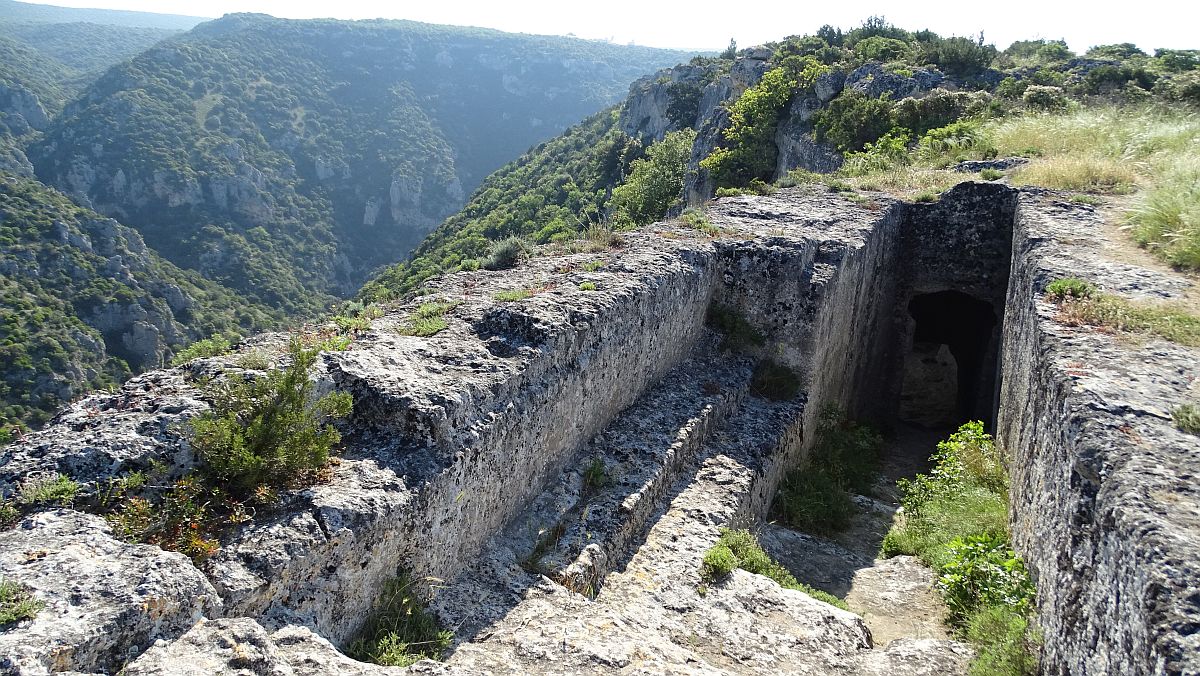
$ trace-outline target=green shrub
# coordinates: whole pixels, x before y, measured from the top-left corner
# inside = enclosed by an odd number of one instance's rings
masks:
[[[1057,302],[1072,298],[1079,299],[1092,297],[1098,292],[1094,284],[1077,278],[1060,278],[1049,283],[1046,288],[1046,295],[1049,300]]]
[[[1060,87],[1037,85],[1031,85],[1025,89],[1022,99],[1025,105],[1033,109],[1054,112],[1066,110],[1068,106],[1068,98]]]
[[[14,623],[33,618],[45,606],[44,602],[35,599],[27,589],[21,585],[7,580],[0,579],[0,629],[3,629]]]
[[[720,234],[720,229],[713,224],[709,218],[702,210],[688,207],[680,216],[681,221],[690,227],[710,237],[715,237]]]
[[[935,164],[946,164],[972,156],[987,158],[994,157],[997,152],[990,139],[983,129],[981,124],[974,120],[963,120],[930,130],[924,134],[918,143],[916,153],[921,160]]]
[[[453,640],[453,633],[439,626],[435,617],[422,606],[413,582],[405,572],[385,584],[382,593],[368,616],[359,636],[350,643],[347,654],[356,659],[385,666],[407,667],[423,659],[440,659]]]
[[[413,312],[407,323],[400,330],[400,334],[421,337],[430,337],[448,328],[449,324],[444,318],[445,314],[457,306],[459,302],[429,302],[421,305]]]
[[[917,203],[931,203],[936,201],[939,197],[939,193],[931,191],[926,191],[919,193],[913,197],[913,201]]]
[[[459,265],[459,270],[467,272],[479,270],[482,265],[478,259],[471,258],[469,259],[464,259]]]
[[[858,42],[854,47],[855,53],[863,60],[885,62],[907,60],[911,55],[911,48],[905,41],[878,36],[872,36]]]
[[[817,140],[832,144],[841,151],[861,151],[867,143],[873,143],[891,130],[894,125],[892,117],[892,104],[884,98],[874,99],[857,90],[847,89],[829,103],[827,107],[815,114],[813,120]]]
[[[948,559],[940,566],[937,586],[949,609],[952,623],[962,627],[971,615],[982,607],[1002,607],[1022,615],[1028,613],[1034,594],[1034,588],[1023,562],[1010,547],[1006,536],[990,533],[957,538],[948,544]]]
[[[708,171],[717,187],[745,187],[752,179],[769,180],[776,167],[777,150],[774,139],[778,122],[795,91],[812,86],[816,78],[830,70],[811,57],[789,57],[785,64],[768,71],[756,85],[746,90],[730,107],[730,125],[723,131],[723,144],[700,162],[700,167]]]
[[[921,42],[921,57],[924,62],[937,65],[940,69],[959,79],[975,77],[988,67],[998,54],[997,50],[991,45],[983,44],[982,34],[978,40],[962,37],[939,38]]]
[[[309,371],[317,359],[317,351],[305,348],[299,339],[293,339],[289,347],[290,365],[254,378],[233,378],[209,388],[207,394],[213,401],[211,410],[192,419],[192,445],[205,464],[203,470],[208,480],[241,496],[248,495],[260,486],[287,486],[305,482],[327,464],[330,451],[340,440],[340,433],[326,422],[350,414],[352,399],[348,393],[334,392],[314,400]]]
[[[198,472],[192,472],[172,483],[161,494],[146,496],[132,494],[140,487],[135,484],[116,485],[105,498],[105,505],[112,508],[106,517],[116,535],[127,541],[153,544],[167,550],[181,552],[199,563],[218,549],[216,534],[225,527],[246,520],[244,506],[235,498],[219,487],[213,486]],[[258,500],[265,506],[271,500]]]
[[[487,270],[501,270],[513,268],[526,253],[526,246],[524,241],[517,237],[509,237],[494,243],[486,257],[479,264]]]
[[[178,366],[198,358],[214,357],[228,353],[232,348],[232,342],[222,335],[216,335],[209,338],[194,342],[174,355],[171,360],[171,366]]]
[[[738,568],[770,578],[784,588],[803,592],[819,600],[845,610],[847,606],[843,600],[833,595],[798,582],[795,577],[782,566],[773,560],[759,545],[753,534],[746,530],[740,530],[721,528],[719,541],[705,553],[701,566],[701,578],[708,582],[717,582],[731,574],[733,570]]]
[[[1181,430],[1188,433],[1196,435],[1200,435],[1200,406],[1189,404],[1184,404],[1174,408],[1171,412],[1172,418],[1176,426]]]
[[[781,482],[773,504],[773,517],[792,528],[817,535],[826,535],[840,532],[848,526],[857,509],[850,495],[830,471],[822,467],[812,465],[789,472]]]
[[[610,203],[615,221],[643,225],[661,219],[681,198],[684,182],[684,175],[697,132],[689,128],[667,134],[663,139],[647,148],[647,156],[632,163],[631,172],[623,184],[614,189]]]
[[[862,176],[875,172],[888,170],[896,166],[908,164],[910,160],[908,146],[912,135],[905,129],[894,128],[875,142],[865,144],[863,152],[846,152],[841,174],[848,176]]]
[[[728,349],[738,351],[747,349],[754,346],[762,346],[765,342],[765,337],[742,315],[733,308],[713,301],[707,310],[705,321],[709,327],[723,334],[722,349]]]
[[[1003,171],[989,168],[986,168],[980,171],[980,178],[985,181],[994,181],[1002,179],[1005,175]]]
[[[586,281],[579,284],[579,289],[583,291],[596,291],[598,287],[595,282]]]
[[[1135,240],[1141,245],[1173,265],[1185,269],[1200,270],[1200,161],[1194,157],[1187,157],[1168,164],[1153,183],[1137,197],[1129,217]]]

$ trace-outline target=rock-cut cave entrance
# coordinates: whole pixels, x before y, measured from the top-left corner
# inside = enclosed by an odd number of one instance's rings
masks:
[[[993,412],[996,351],[997,315],[991,304],[959,291],[946,290],[914,296],[908,304],[908,314],[911,319],[912,335],[904,361],[901,389],[899,419],[928,428],[950,428],[969,418],[981,418],[990,423]]]

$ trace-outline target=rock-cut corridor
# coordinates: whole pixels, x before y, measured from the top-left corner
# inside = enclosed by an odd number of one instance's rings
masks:
[[[357,662],[343,655],[384,584],[403,569],[424,582],[430,608],[456,636],[447,660],[409,666],[411,674],[963,674],[971,650],[932,629],[894,629],[883,591],[906,588],[902,561],[872,562],[870,551],[839,550],[762,522],[783,473],[806,456],[819,413],[833,406],[882,427],[985,419],[1011,462],[1013,543],[1035,573],[1049,673],[1182,674],[1200,671],[1200,502],[1195,439],[1173,429],[1164,411],[1197,381],[1197,351],[1158,341],[1137,343],[1058,323],[1042,291],[1057,276],[1085,276],[1113,293],[1170,298],[1183,290],[1178,278],[1099,257],[1100,215],[1053,193],[966,182],[933,204],[911,205],[879,197],[857,204],[838,194],[789,189],[768,197],[724,198],[707,207],[715,238],[675,221],[646,226],[606,251],[538,256],[509,271],[456,273],[427,283],[422,297],[388,311],[348,351],[324,353],[316,380],[354,395],[344,451],[327,481],[287,496],[281,509],[244,523],[198,568],[182,555],[118,541],[101,517],[64,509],[37,513],[0,536],[0,574],[34,589],[47,605],[32,622],[0,635],[0,660],[15,673],[254,674],[384,674],[404,671]],[[160,461],[182,470],[194,463],[178,423],[207,408],[188,377],[237,366],[231,355],[141,375],[113,394],[95,394],[69,407],[44,431],[7,449],[0,478],[9,488],[37,473],[60,472],[83,482],[103,480]],[[848,560],[893,586],[854,581],[850,613],[740,569],[721,585],[702,585],[699,562],[724,526],[758,529],[765,548],[790,567],[837,587]],[[781,402],[756,396],[750,374],[759,360],[772,359],[800,375],[801,394]],[[762,334],[762,342],[734,351],[704,321],[714,306],[734,309]],[[446,330],[426,339],[397,331],[420,302],[454,301]],[[496,292],[532,289],[524,301],[498,302]],[[267,349],[283,338],[265,335],[241,349]],[[587,475],[592,465],[604,467],[604,482]]]

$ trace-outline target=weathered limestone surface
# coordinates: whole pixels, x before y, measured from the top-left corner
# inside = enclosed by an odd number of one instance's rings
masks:
[[[436,578],[429,605],[456,633],[456,648],[445,663],[421,662],[410,673],[962,674],[971,651],[940,636],[879,642],[862,618],[742,571],[723,583],[701,586],[700,560],[723,526],[757,527],[784,471],[805,455],[820,411],[835,405],[860,418],[886,420],[892,415],[910,327],[902,309],[914,293],[948,288],[992,299],[1009,275],[1004,263],[1015,217],[1017,242],[1007,303],[1000,438],[1014,458],[1014,521],[1017,546],[1038,575],[1050,666],[1064,673],[1187,673],[1194,670],[1197,584],[1195,442],[1167,424],[1167,407],[1195,383],[1195,352],[1160,343],[1132,347],[1104,334],[1057,326],[1039,291],[1053,275],[1086,273],[1088,215],[1039,193],[971,183],[951,191],[940,206],[912,208],[879,196],[859,205],[837,194],[796,190],[717,201],[707,212],[722,234],[712,239],[675,222],[628,233],[619,249],[536,257],[509,271],[453,274],[427,284],[427,295],[390,308],[347,352],[327,353],[313,375],[321,389],[342,388],[356,397],[341,457],[327,482],[286,494],[280,506],[225,536],[219,552],[198,569],[178,555],[115,542],[100,519],[63,510],[35,516],[0,537],[0,575],[29,585],[49,605],[37,617],[0,635],[0,653],[19,674],[61,669],[110,672],[128,662],[129,673],[379,674],[389,669],[356,663],[337,651],[353,638],[383,584],[405,568],[415,579]],[[29,478],[57,471],[90,482],[165,460],[181,471],[194,462],[178,427],[206,406],[189,377],[234,367],[235,355],[142,376],[112,395],[95,395],[67,409],[48,429],[6,449],[0,472],[6,493]],[[763,344],[732,353],[703,322],[714,301],[736,309],[764,336]],[[766,357],[798,373],[801,393],[787,402],[767,402],[751,385],[751,371]],[[1178,289],[1169,277],[1110,264],[1095,279],[1115,292],[1167,295]],[[447,329],[428,339],[400,334],[413,309],[430,300],[454,302]],[[898,562],[877,568],[878,585],[907,594],[924,585]],[[49,636],[84,647],[43,660]],[[533,289],[526,301],[501,303],[496,291]],[[60,600],[74,594],[93,600],[86,614]],[[276,335],[243,348],[268,351],[283,340]],[[50,553],[26,562],[34,541]],[[960,257],[940,264],[929,250],[954,254]],[[63,577],[51,589],[43,564]]]
[[[1046,630],[1046,667],[1050,674],[1200,674],[1200,524],[1200,442],[1172,425],[1169,412],[1173,406],[1200,395],[1200,351],[1157,340],[1129,340],[1087,328],[1071,328],[1056,321],[1056,309],[1042,298],[1045,286],[1054,279],[1067,276],[1087,278],[1107,291],[1151,299],[1175,296],[1186,281],[1160,273],[1102,260],[1099,254],[1100,217],[1087,206],[1069,204],[1056,195],[1024,192],[1018,204],[1013,264],[1006,311],[999,439],[1013,460],[1013,532],[1015,544],[1037,576],[1041,621]]]
[[[0,672],[32,674],[72,670],[113,672],[158,638],[178,636],[204,615],[220,615],[223,603],[210,584],[185,556],[147,545],[130,545],[114,539],[107,524],[101,518],[64,509],[33,514],[11,530],[0,533],[0,573],[6,581],[22,584],[46,605],[34,619],[0,633]]]

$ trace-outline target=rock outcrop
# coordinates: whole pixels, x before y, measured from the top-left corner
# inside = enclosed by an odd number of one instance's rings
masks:
[[[724,526],[758,528],[784,472],[806,456],[820,411],[834,405],[861,419],[885,422],[895,418],[914,336],[938,333],[914,310],[934,294],[952,292],[990,309],[1000,321],[971,333],[980,375],[1002,368],[999,403],[981,386],[969,402],[988,417],[999,407],[998,429],[1013,464],[1015,541],[1037,575],[1051,673],[1190,673],[1196,668],[1193,638],[1196,533],[1189,485],[1197,458],[1161,414],[1127,418],[1137,400],[1113,380],[1098,380],[1077,409],[1058,403],[1086,396],[1056,364],[1084,345],[1120,364],[1129,354],[1109,336],[1060,326],[1039,298],[1063,238],[1088,239],[1090,212],[1050,194],[968,182],[929,206],[904,205],[879,195],[859,204],[833,193],[781,189],[775,196],[720,199],[706,211],[720,233],[712,238],[675,221],[624,234],[622,246],[604,251],[536,257],[509,271],[456,273],[426,283],[423,296],[390,308],[346,352],[325,353],[315,379],[355,395],[344,451],[327,481],[286,495],[278,508],[234,529],[199,570],[172,554],[168,588],[213,589],[214,603],[197,606],[197,591],[169,596],[169,620],[135,636],[79,621],[55,605],[7,632],[8,646],[29,644],[57,627],[98,637],[90,649],[52,664],[10,647],[4,653],[20,674],[53,668],[111,670],[110,655],[128,656],[127,673],[388,673],[338,653],[354,638],[383,585],[403,570],[424,584],[430,609],[456,634],[446,662],[421,661],[410,673],[958,674],[964,672],[970,649],[943,637],[879,639],[864,619],[742,570],[717,584],[700,579],[701,560]],[[53,470],[88,481],[159,459],[186,467],[188,450],[170,431],[203,406],[182,368],[137,378],[116,395],[95,395],[63,415],[62,422],[11,448],[3,470],[7,485]],[[1155,343],[1153,392],[1177,392],[1195,377],[1194,353]],[[704,323],[714,304],[742,316],[763,339],[736,351]],[[419,303],[450,300],[446,329],[427,339],[399,331]],[[53,599],[17,551],[6,547],[0,574]],[[799,391],[772,395],[752,375],[769,361],[794,373]],[[67,511],[27,518],[20,538],[54,537],[56,519],[98,520]],[[876,570],[900,589],[928,588],[900,561]],[[138,567],[106,580],[117,599],[132,598]],[[1130,270],[1122,277],[1169,295],[1163,279]],[[194,363],[195,374],[236,364],[237,356]],[[1082,474],[1092,461],[1115,455],[1125,463]],[[1112,607],[1122,612],[1117,631],[1098,630]],[[529,289],[526,300],[501,303],[495,293]],[[63,589],[87,588],[89,576],[68,575]],[[1181,511],[1164,517],[1152,501],[1171,500]],[[1106,584],[1122,590],[1107,606],[1099,601]],[[1139,437],[1165,440],[1162,447],[1139,446]]]

